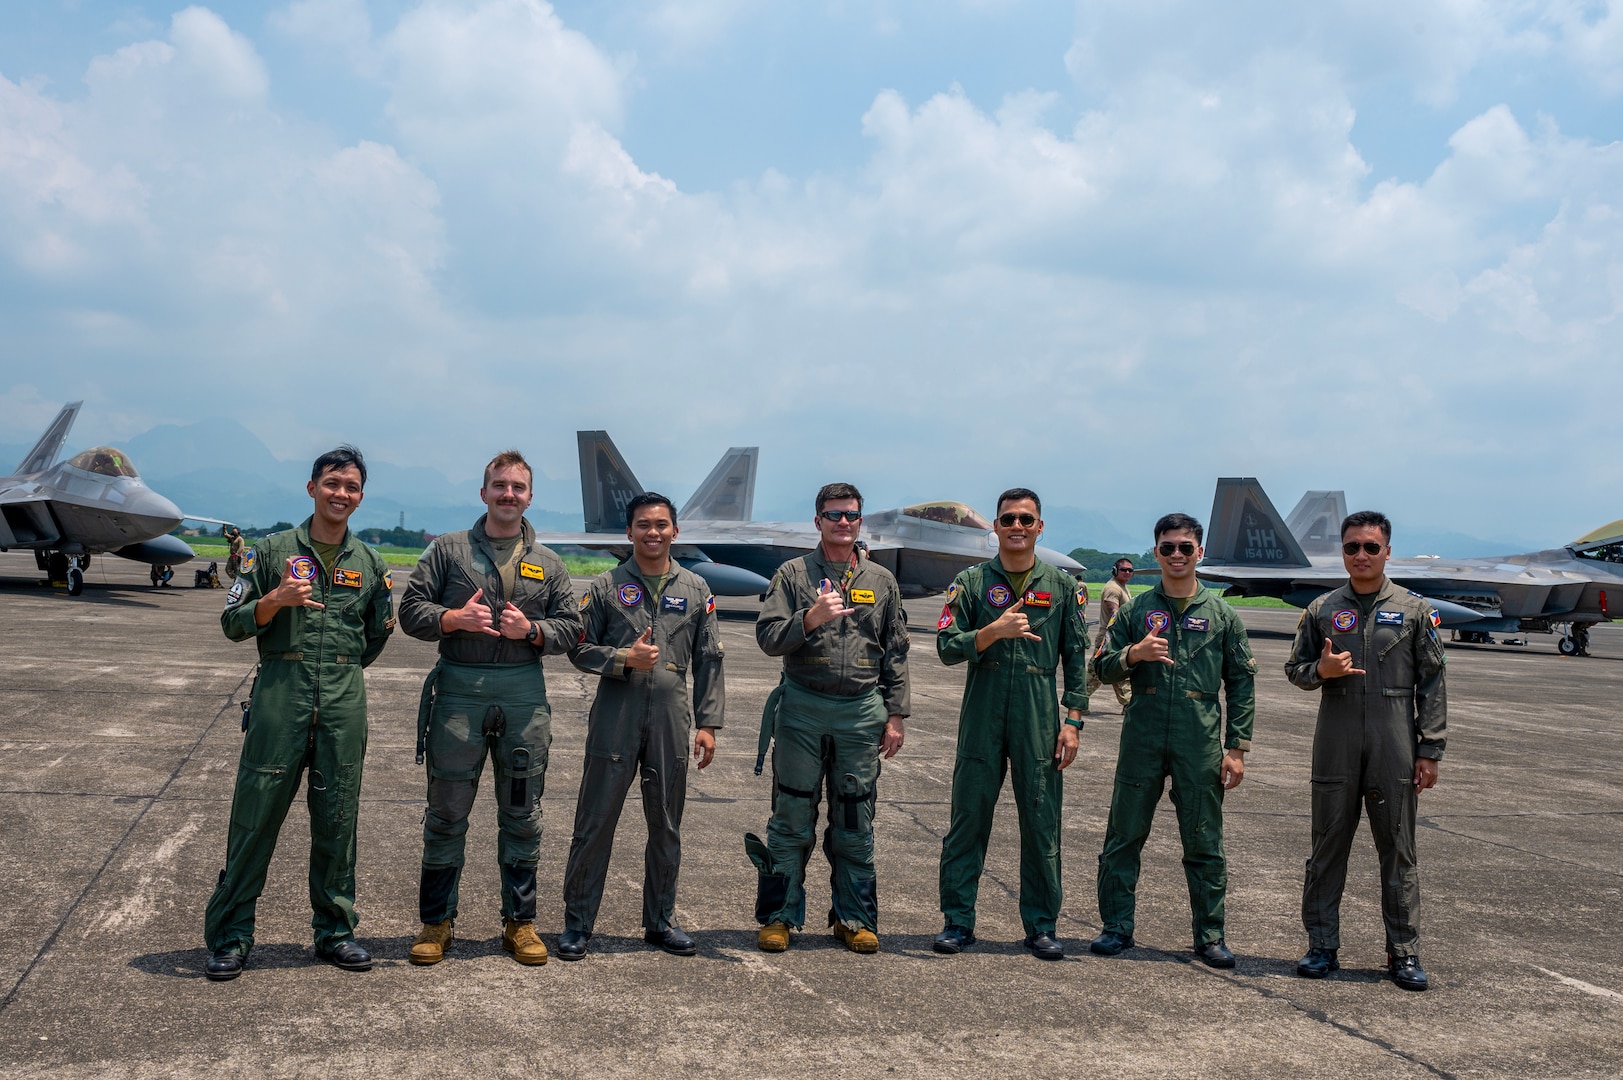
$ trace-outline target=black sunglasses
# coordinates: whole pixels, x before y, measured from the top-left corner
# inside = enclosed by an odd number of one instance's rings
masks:
[[[1345,555],[1350,557],[1359,553],[1360,549],[1365,553],[1372,556],[1380,555],[1386,545],[1368,540],[1363,542],[1346,542],[1342,544],[1342,549]]]
[[[1120,574],[1131,574],[1134,568],[1130,566],[1115,567],[1115,573]]]
[[[1157,549],[1160,555],[1164,557],[1170,557],[1176,552],[1188,557],[1193,556],[1197,549],[1197,545],[1191,541],[1173,542],[1161,542]]]
[[[824,510],[819,514],[823,519],[832,523],[837,523],[843,520],[852,524],[862,519],[862,510]]]
[[[1029,528],[1036,523],[1037,518],[1029,513],[1010,513],[999,515],[998,521],[1001,526],[1007,528],[1012,527],[1018,522],[1020,526]]]

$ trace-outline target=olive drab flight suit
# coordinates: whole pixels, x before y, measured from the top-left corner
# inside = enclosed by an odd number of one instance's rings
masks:
[[[712,592],[701,578],[674,562],[658,596],[631,559],[593,579],[581,604],[585,633],[569,651],[576,668],[600,676],[589,718],[584,763],[564,884],[565,928],[592,933],[603,894],[614,835],[631,782],[640,779],[642,804],[648,831],[643,889],[643,926],[646,931],[663,931],[672,927],[681,851],[680,839],[693,727],[721,728],[724,708],[723,651]],[[649,627],[659,655],[653,670],[643,671],[625,667],[630,648]],[[691,705],[686,682],[690,672],[694,683]]]
[[[1223,940],[1227,876],[1222,837],[1222,759],[1225,749],[1249,750],[1254,720],[1255,663],[1243,623],[1232,608],[1202,584],[1182,613],[1159,586],[1137,596],[1117,613],[1092,664],[1101,680],[1111,683],[1130,678],[1133,695],[1125,708],[1107,831],[1098,866],[1099,906],[1103,929],[1131,938],[1141,853],[1168,775],[1183,848],[1183,863],[1191,903],[1193,940],[1196,947]],[[1146,660],[1127,668],[1124,652],[1154,628],[1166,640],[1172,664]],[[1219,689],[1227,699],[1226,722],[1219,705]]]
[[[877,932],[877,896],[872,828],[880,769],[879,749],[888,717],[910,714],[907,668],[908,637],[898,585],[890,572],[858,551],[854,564],[829,564],[820,549],[779,567],[756,624],[757,642],[767,655],[783,657],[783,680],[771,699],[762,725],[772,724],[773,805],[765,845],[748,835],[745,843],[759,872],[756,919],[764,925],[778,921],[799,930],[805,919],[805,870],[814,843],[818,801],[826,791],[828,820],[823,847],[831,867],[832,904],[828,924]],[[838,617],[805,634],[803,618],[816,602],[824,580],[839,590],[854,614]]]
[[[996,802],[1006,774],[1011,775],[1020,832],[1020,915],[1027,935],[1053,934],[1062,901],[1060,846],[1063,776],[1054,759],[1064,708],[1087,711],[1086,672],[1088,637],[1083,615],[1085,592],[1067,573],[1038,560],[1021,593],[1016,594],[999,560],[994,559],[960,571],[950,587],[938,624],[937,651],[944,664],[969,664],[960,713],[951,799],[951,824],[942,846],[939,883],[940,905],[947,924],[973,930],[976,924],[976,903]],[[1038,640],[1000,639],[977,653],[975,632],[996,621],[1018,599]],[[1063,671],[1063,695],[1056,686],[1056,673]]]
[[[209,951],[233,950],[246,958],[254,939],[255,910],[282,824],[305,770],[310,771],[307,793],[311,824],[309,890],[316,947],[323,951],[352,938],[358,919],[355,910],[356,817],[368,728],[364,668],[378,657],[394,627],[390,575],[383,558],[348,531],[330,567],[322,565],[311,542],[309,518],[299,527],[260,539],[245,555],[221,617],[222,630],[233,642],[255,638],[260,662],[248,711],[232,806],[226,864],[207,906],[204,931]],[[325,607],[283,608],[262,628],[254,620],[256,602],[279,585],[292,557],[312,572],[312,599]]]
[[[529,520],[522,520],[512,597],[507,595],[482,515],[471,530],[440,535],[423,553],[407,585],[400,609],[401,628],[411,637],[438,642],[439,660],[425,682],[419,713],[419,762],[426,753],[428,780],[419,904],[421,922],[432,925],[457,916],[468,820],[487,753],[495,771],[502,917],[517,922],[533,922],[541,823],[541,800],[551,739],[550,713],[540,656],[565,652],[580,636],[580,620],[569,575],[560,557],[537,541]],[[465,606],[480,589],[496,623],[508,601],[541,628],[536,643],[468,631],[443,632],[440,620],[445,611]]]
[[[1441,760],[1446,742],[1445,658],[1432,607],[1426,599],[1386,580],[1366,616],[1350,584],[1314,599],[1303,614],[1285,670],[1290,681],[1304,690],[1320,689],[1321,695],[1312,753],[1312,853],[1307,861],[1301,914],[1312,948],[1339,949],[1339,913],[1350,847],[1360,818],[1360,804],[1366,805],[1380,864],[1383,912],[1389,953],[1399,958],[1417,954],[1419,890],[1416,851],[1417,790],[1412,782],[1416,757]],[[1366,674],[1321,680],[1316,669],[1327,637]]]

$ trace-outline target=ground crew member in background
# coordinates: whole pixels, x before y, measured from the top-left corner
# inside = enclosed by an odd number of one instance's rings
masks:
[[[1035,558],[1036,542],[1043,529],[1040,500],[1030,489],[1013,488],[999,496],[994,527],[999,544],[999,557],[961,571],[951,585],[938,624],[937,651],[944,664],[970,664],[960,712],[951,801],[951,822],[941,852],[939,894],[946,927],[933,941],[935,951],[954,955],[975,941],[976,904],[995,805],[1006,774],[1011,773],[1020,832],[1020,911],[1026,946],[1040,959],[1061,960],[1064,951],[1054,935],[1062,898],[1060,863],[1062,772],[1075,759],[1088,703],[1086,688],[1087,632],[1083,615],[1085,592],[1068,574]],[[1055,671],[1063,670],[1064,696],[1056,690]]]
[[[1232,608],[1197,580],[1194,569],[1202,555],[1203,526],[1192,517],[1176,513],[1164,516],[1155,524],[1155,556],[1163,574],[1158,586],[1137,596],[1119,611],[1093,664],[1100,678],[1112,684],[1130,678],[1133,694],[1124,714],[1111,808],[1098,870],[1098,893],[1103,932],[1090,943],[1091,952],[1112,957],[1133,945],[1135,901],[1141,853],[1168,775],[1183,848],[1183,862],[1191,904],[1194,953],[1209,966],[1227,968],[1236,962],[1224,943],[1226,862],[1222,839],[1222,793],[1240,785],[1253,727],[1255,663],[1243,624]],[[1226,724],[1218,703],[1220,685],[1228,701]]]
[[[1105,640],[1104,628],[1108,626],[1117,611],[1132,598],[1128,588],[1134,568],[1131,560],[1124,557],[1117,560],[1113,567],[1111,580],[1104,586],[1100,604],[1101,612],[1099,624],[1100,631],[1095,637],[1101,648]],[[1112,686],[1118,702],[1124,710],[1131,697],[1130,681],[1124,680]],[[1090,698],[1102,684],[1097,674],[1090,667],[1088,689]]]
[[[763,925],[757,943],[764,952],[784,951],[805,917],[804,873],[813,843],[820,790],[826,788],[828,821],[823,847],[831,866],[832,904],[828,920],[835,937],[856,953],[874,953],[879,949],[872,827],[881,757],[890,758],[902,747],[910,703],[906,659],[909,643],[899,589],[891,573],[855,549],[862,515],[862,496],[853,485],[834,482],[817,492],[815,523],[822,541],[808,556],[786,562],[777,570],[756,625],[756,638],[764,653],[784,658],[783,680],[768,701],[761,740],[773,734],[773,807],[765,844],[749,833],[745,845],[759,872],[756,918]]]
[[[402,628],[412,637],[439,642],[439,661],[426,679],[419,714],[418,761],[426,755],[428,783],[419,902],[422,928],[409,953],[413,964],[432,964],[441,959],[452,940],[469,817],[487,752],[495,775],[504,949],[523,965],[545,964],[548,951],[534,930],[542,794],[552,731],[541,656],[562,653],[580,637],[580,619],[568,573],[558,555],[535,541],[535,530],[523,515],[533,498],[533,472],[520,453],[511,450],[499,454],[486,466],[480,496],[487,509],[470,530],[441,535],[425,550],[412,574],[401,604]]]
[[[1292,683],[1305,690],[1322,689],[1312,755],[1312,846],[1303,889],[1302,916],[1310,947],[1296,969],[1304,977],[1321,978],[1338,968],[1339,916],[1349,852],[1364,801],[1379,858],[1389,975],[1404,990],[1424,991],[1429,983],[1417,954],[1419,894],[1415,831],[1418,792],[1434,786],[1446,741],[1445,656],[1436,629],[1439,619],[1428,600],[1390,582],[1383,573],[1390,554],[1391,523],[1384,514],[1365,510],[1346,517],[1340,529],[1349,584],[1316,598],[1304,612],[1285,671]]]
[[[239,576],[241,572],[241,563],[246,545],[239,528],[231,526],[226,529],[228,540],[228,557],[226,570],[228,575],[234,582]]]
[[[283,821],[305,770],[311,827],[309,884],[316,955],[348,971],[370,969],[370,954],[354,940],[356,820],[368,726],[363,668],[377,659],[394,627],[389,575],[383,558],[348,531],[347,520],[362,501],[367,468],[359,451],[343,445],[316,459],[307,491],[314,500],[313,515],[296,528],[260,539],[245,557],[221,618],[223,632],[233,641],[257,639],[259,671],[243,715],[244,738],[232,805],[226,863],[206,910],[207,978],[223,982],[239,975],[253,945],[256,906]]]
[[[713,595],[703,579],[670,559],[670,546],[679,533],[674,505],[664,496],[647,491],[630,500],[626,512],[633,557],[594,579],[581,602],[585,635],[570,650],[570,659],[580,670],[600,676],[588,723],[585,758],[564,885],[565,927],[557,946],[561,960],[584,957],[602,898],[615,831],[631,781],[640,779],[644,815],[648,828],[643,889],[644,940],[674,955],[694,955],[695,941],[673,922],[689,749],[702,770],[711,762],[724,708],[723,653]],[[694,685],[691,707],[686,686],[689,671]]]

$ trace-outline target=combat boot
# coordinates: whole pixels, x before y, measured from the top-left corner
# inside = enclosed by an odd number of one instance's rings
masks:
[[[770,952],[781,952],[786,951],[789,945],[790,935],[789,927],[784,922],[776,921],[762,927],[758,934],[758,946],[761,951]]]
[[[438,923],[424,923],[409,952],[409,959],[411,963],[419,965],[430,965],[438,962],[442,959],[453,941],[453,920],[448,918]]]
[[[833,930],[834,936],[851,951],[860,954],[871,954],[879,951],[879,940],[874,932],[864,928],[852,930],[843,923],[835,923]]]
[[[512,954],[517,962],[526,965],[541,965],[547,963],[548,953],[545,945],[536,933],[532,922],[504,919],[503,950]]]

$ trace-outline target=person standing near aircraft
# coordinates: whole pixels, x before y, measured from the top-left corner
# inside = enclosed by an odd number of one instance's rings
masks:
[[[228,557],[226,570],[228,575],[234,582],[240,576],[242,560],[246,545],[239,528],[230,525],[225,532],[228,538]]]
[[[616,827],[632,780],[640,778],[644,815],[648,827],[643,890],[644,940],[676,956],[694,955],[695,941],[673,922],[690,743],[699,770],[711,764],[724,709],[723,651],[712,592],[703,580],[671,559],[669,550],[679,533],[674,505],[664,496],[649,491],[633,497],[626,510],[633,557],[594,579],[581,602],[585,632],[569,653],[576,668],[600,676],[587,729],[585,758],[564,884],[565,928],[557,943],[560,959],[575,960],[585,956],[603,894]],[[693,700],[690,707],[687,673],[692,672]]]
[[[1088,637],[1083,614],[1085,589],[1063,571],[1036,559],[1036,542],[1043,529],[1039,496],[1027,488],[1012,488],[999,496],[994,527],[1000,549],[997,557],[960,572],[951,584],[938,623],[937,652],[945,665],[968,662],[969,670],[961,706],[951,797],[951,820],[940,857],[939,896],[946,927],[932,942],[936,953],[955,954],[975,942],[976,905],[994,808],[1006,774],[1011,774],[1020,831],[1020,911],[1027,947],[1039,959],[1061,960],[1064,949],[1054,936],[1061,904],[1060,853],[1063,772],[1075,759],[1088,706],[1086,675]],[[1063,671],[1064,695],[1056,692],[1055,671]]]
[[[310,772],[307,794],[311,825],[310,894],[316,955],[346,970],[369,970],[370,954],[354,940],[356,819],[368,725],[364,669],[378,657],[395,625],[388,571],[383,558],[348,531],[347,521],[362,501],[367,468],[359,451],[344,445],[316,459],[307,491],[314,501],[313,515],[296,528],[260,539],[244,558],[242,574],[230,590],[220,621],[231,641],[257,640],[259,671],[243,716],[244,738],[232,804],[226,862],[205,914],[205,939],[211,954],[204,973],[213,982],[239,976],[253,945],[256,906],[283,821],[305,770]]]
[[[421,929],[409,953],[412,964],[438,963],[452,942],[470,813],[487,753],[495,775],[504,949],[523,965],[545,964],[548,951],[534,930],[542,796],[551,737],[550,716],[541,656],[561,654],[579,639],[581,624],[568,572],[558,555],[535,541],[535,531],[524,515],[533,498],[533,472],[521,454],[512,450],[497,454],[485,468],[480,497],[488,509],[469,530],[441,535],[425,550],[412,574],[401,604],[401,626],[411,637],[438,642],[439,660],[425,681],[418,719],[418,763],[427,759],[428,781],[419,900]]]
[[[1154,530],[1161,582],[1120,609],[1093,664],[1101,680],[1113,683],[1130,678],[1134,689],[1124,715],[1107,830],[1098,866],[1098,899],[1103,932],[1089,944],[1093,954],[1113,956],[1133,946],[1135,899],[1142,850],[1168,776],[1178,820],[1191,907],[1194,955],[1211,967],[1230,968],[1236,963],[1225,942],[1226,859],[1222,839],[1223,794],[1241,784],[1253,727],[1256,665],[1243,624],[1232,608],[1197,580],[1195,571],[1202,554],[1203,527],[1193,517],[1176,513],[1162,516]],[[1220,685],[1228,701],[1226,722],[1218,706]]]
[[[828,920],[836,938],[856,953],[877,953],[877,898],[872,828],[881,758],[891,758],[902,748],[910,702],[907,663],[909,643],[898,584],[890,572],[855,549],[862,517],[862,496],[853,485],[834,482],[818,491],[814,523],[821,537],[817,550],[779,566],[756,624],[756,639],[766,655],[783,657],[783,677],[764,710],[762,740],[774,735],[772,813],[765,842],[748,833],[745,846],[759,872],[757,902],[758,946],[767,952],[783,952],[805,919],[804,872],[814,840],[820,789],[826,789],[828,821],[823,847],[831,865],[832,904]]]
[[[1113,565],[1111,580],[1103,588],[1100,604],[1101,612],[1098,640],[1101,646],[1105,639],[1104,631],[1120,608],[1130,601],[1131,593],[1127,587],[1131,580],[1134,568],[1131,560],[1123,557]],[[1126,679],[1114,684],[1112,688],[1119,704],[1124,710],[1131,698],[1131,684]],[[1090,698],[1102,683],[1097,674],[1090,667],[1088,690]]]
[[[1417,921],[1419,896],[1415,825],[1419,792],[1434,787],[1446,742],[1445,655],[1436,630],[1440,618],[1427,600],[1392,583],[1384,574],[1390,554],[1391,523],[1382,513],[1361,510],[1342,522],[1341,539],[1348,584],[1314,599],[1303,613],[1284,672],[1300,689],[1322,691],[1312,753],[1312,847],[1303,888],[1302,917],[1310,948],[1296,968],[1302,977],[1321,978],[1338,969],[1339,915],[1350,848],[1364,802],[1379,857],[1389,976],[1402,989],[1424,992],[1430,981],[1419,961]]]

